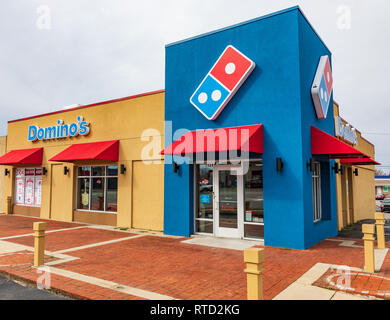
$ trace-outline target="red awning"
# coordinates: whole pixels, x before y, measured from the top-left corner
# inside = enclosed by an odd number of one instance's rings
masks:
[[[32,165],[42,165],[43,148],[34,148],[32,149],[27,149],[13,150],[0,157],[0,165],[15,165],[19,164]]]
[[[335,159],[352,158],[369,158],[368,156],[344,142],[331,135],[316,128],[312,126],[311,129],[311,146],[313,155],[327,155],[331,158]]]
[[[65,162],[72,162],[86,160],[97,160],[118,161],[119,157],[119,139],[114,141],[109,141],[89,143],[79,144],[73,145],[69,147],[55,156],[50,159],[50,161]]]
[[[176,155],[183,156],[187,154],[215,152],[238,151],[243,151],[252,153],[263,154],[263,125],[256,125],[215,129],[198,130],[188,132],[179,139],[162,151],[161,154],[166,155]]]
[[[352,158],[350,159],[341,159],[341,164],[362,165],[381,165],[381,164],[370,158]]]

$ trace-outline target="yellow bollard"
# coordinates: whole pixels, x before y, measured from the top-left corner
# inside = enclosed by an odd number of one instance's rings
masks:
[[[37,222],[33,224],[34,236],[34,267],[38,267],[44,265],[44,260],[45,242],[45,238],[46,222]]]
[[[6,210],[6,214],[9,215],[13,213],[12,210],[13,212],[13,208],[12,197],[8,196],[6,200],[7,202]]]
[[[375,263],[374,250],[374,246],[375,236],[374,238],[375,230],[375,225],[371,224],[363,224],[362,227],[362,231],[364,235],[363,239],[364,241],[364,247],[365,263],[364,270],[367,272],[374,273],[375,271]]]
[[[378,249],[384,249],[386,248],[385,239],[385,235],[384,228],[385,222],[384,213],[375,213],[376,226],[377,236],[377,243]]]
[[[262,273],[263,271],[262,264],[264,260],[264,249],[256,248],[250,248],[245,250],[244,251],[244,260],[246,264],[246,269],[244,270],[247,274],[247,300],[263,300],[263,292]]]

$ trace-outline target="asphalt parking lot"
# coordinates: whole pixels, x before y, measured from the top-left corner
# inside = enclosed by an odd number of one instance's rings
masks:
[[[49,292],[37,289],[29,286],[25,286],[17,283],[7,278],[0,276],[0,300],[70,300],[64,297],[58,296]]]
[[[341,231],[340,231],[338,236],[342,238],[361,239],[362,239],[363,235],[362,230],[362,224],[375,224],[375,220],[372,219],[360,221],[350,226],[345,228]],[[386,242],[390,241],[390,214],[385,214],[386,223],[385,226],[385,234]]]

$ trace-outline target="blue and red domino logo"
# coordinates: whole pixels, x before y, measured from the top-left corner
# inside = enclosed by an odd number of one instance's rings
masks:
[[[328,111],[332,93],[333,87],[333,80],[329,57],[327,55],[321,57],[311,91],[314,104],[317,116],[320,119],[326,119]]]
[[[229,45],[218,59],[210,71],[203,80],[190,99],[191,104],[197,109],[209,120],[215,120],[248,77],[255,67],[255,63],[231,45]]]

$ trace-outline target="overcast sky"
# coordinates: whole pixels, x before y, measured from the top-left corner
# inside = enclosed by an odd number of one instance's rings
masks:
[[[164,45],[169,43],[287,8],[298,4],[333,54],[334,91],[335,100],[340,104],[342,116],[361,131],[363,135],[376,145],[376,159],[390,168],[390,105],[388,97],[390,90],[390,65],[389,22],[390,0],[336,0],[320,1],[312,0],[300,1],[278,0],[144,0],[140,1],[132,0],[0,0],[0,34],[2,43],[0,53],[0,135],[6,135],[7,120],[53,111],[72,104],[86,104],[164,88]],[[51,20],[46,19],[49,8]]]

